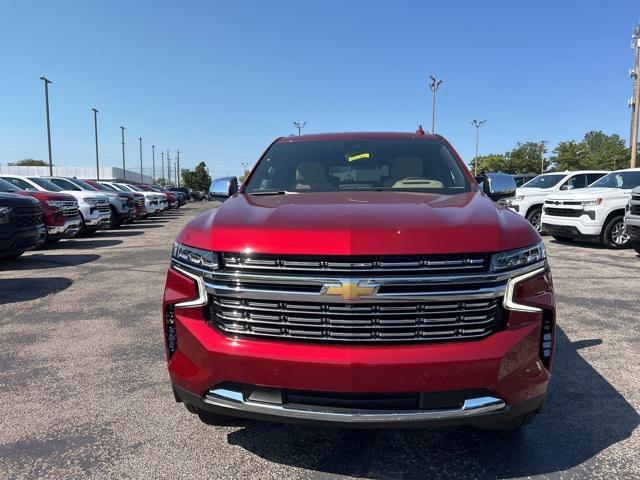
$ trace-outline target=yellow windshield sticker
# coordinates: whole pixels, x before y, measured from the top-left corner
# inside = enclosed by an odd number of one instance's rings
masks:
[[[362,159],[369,158],[371,154],[367,153],[363,153],[361,154],[350,156],[348,157],[348,161],[351,162],[356,161]]]

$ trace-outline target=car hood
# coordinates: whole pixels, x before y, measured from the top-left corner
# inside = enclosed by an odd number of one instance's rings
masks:
[[[552,189],[529,188],[527,187],[519,187],[516,190],[515,196],[522,196],[529,197],[538,196],[543,197],[547,195],[552,192]]]
[[[0,192],[0,206],[30,206],[39,205],[39,203],[36,199],[26,195],[23,195],[17,192],[15,193],[10,193]]]
[[[628,196],[631,190],[630,189],[610,188],[598,188],[600,187],[593,188],[589,187],[589,188],[578,189],[574,191],[560,192],[547,196],[547,201],[581,201],[590,200],[599,197],[606,198],[616,198]]]
[[[512,249],[537,243],[541,239],[531,225],[516,213],[495,204],[486,196],[478,191],[455,195],[444,195],[400,192],[347,192],[311,193],[265,196],[235,194],[220,206],[195,218],[178,236],[178,242],[209,250],[236,252],[240,251],[266,253],[345,255],[449,253],[486,253]]]
[[[104,202],[108,202],[108,198],[104,195],[95,193],[91,193],[87,191],[64,190],[62,193],[68,194],[79,200],[82,199],[87,199],[89,198],[98,200]]]
[[[76,201],[75,197],[71,195],[59,192],[32,191],[25,191],[20,192],[22,193],[43,201],[47,200],[56,201]]]

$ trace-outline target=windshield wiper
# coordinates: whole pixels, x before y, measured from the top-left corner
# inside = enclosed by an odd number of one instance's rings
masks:
[[[294,192],[283,190],[264,190],[260,191],[256,191],[247,193],[250,195],[279,195],[292,194],[296,194],[299,192]]]

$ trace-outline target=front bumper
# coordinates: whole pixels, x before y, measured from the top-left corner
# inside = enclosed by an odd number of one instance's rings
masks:
[[[7,256],[20,252],[34,248],[43,241],[45,233],[45,228],[43,225],[38,227],[14,231],[7,235],[0,236],[0,257]]]
[[[584,215],[578,218],[564,217],[554,217],[543,213],[541,220],[544,230],[549,233],[563,231],[562,235],[571,236],[575,236],[594,237],[600,235],[603,226],[591,220],[588,216]]]
[[[93,229],[108,228],[110,223],[111,213],[109,212],[97,212],[91,217],[85,217],[84,220],[85,226]]]
[[[252,400],[239,392],[222,388],[213,390],[201,397],[174,385],[173,388],[176,398],[206,412],[257,420],[355,428],[390,428],[428,426],[432,427],[469,424],[478,425],[485,423],[503,421],[531,412],[538,411],[543,407],[545,395],[526,400],[516,405],[506,405],[504,401],[492,396],[478,397],[467,399],[457,408],[438,408],[419,410],[357,410],[342,408],[310,408],[306,405],[281,404]]]
[[[79,216],[75,217],[66,219],[62,225],[47,225],[47,234],[49,238],[69,238],[74,236],[78,233],[81,224],[81,220]]]
[[[626,214],[625,219],[626,232],[633,241],[640,241],[640,217],[633,215]]]

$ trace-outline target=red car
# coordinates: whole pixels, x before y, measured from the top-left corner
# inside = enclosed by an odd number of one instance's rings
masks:
[[[384,427],[466,425],[510,431],[528,423],[543,406],[551,371],[555,331],[555,305],[551,275],[541,237],[524,218],[492,201],[514,194],[515,185],[511,176],[487,175],[481,189],[456,152],[442,136],[416,133],[352,133],[284,137],[272,143],[238,191],[235,177],[212,182],[211,193],[225,203],[193,219],[177,237],[165,286],[163,322],[168,368],[176,400],[209,423],[225,415],[279,421],[355,427]]]
[[[0,192],[4,192],[15,193],[36,198],[39,202],[42,210],[42,214],[43,222],[46,227],[46,232],[43,239],[44,243],[55,243],[64,238],[71,238],[77,235],[80,228],[81,222],[80,212],[76,198],[68,194],[53,192],[38,191],[22,189],[14,184],[0,178]]]

